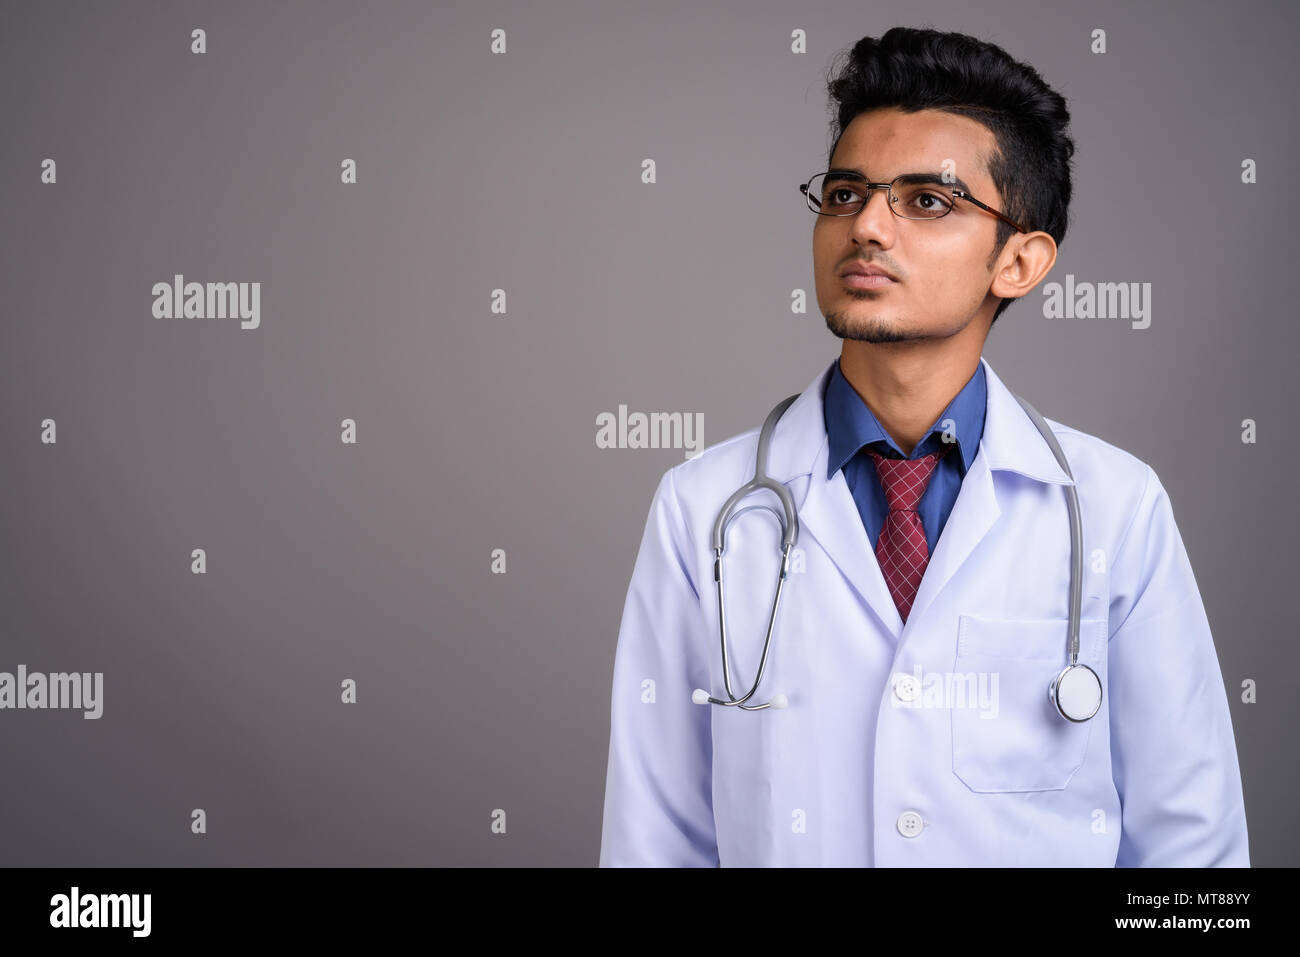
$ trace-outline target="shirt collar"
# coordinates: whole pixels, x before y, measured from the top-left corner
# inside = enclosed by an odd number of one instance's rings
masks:
[[[829,443],[827,470],[828,479],[865,446],[879,441],[903,455],[865,403],[843,376],[838,359],[833,365],[824,396],[824,418]],[[925,436],[913,451],[913,459],[937,449],[940,441],[936,434],[944,431],[943,423],[950,419],[958,448],[961,473],[964,477],[978,450],[982,436],[987,402],[987,390],[982,360],[968,381],[927,431]]]

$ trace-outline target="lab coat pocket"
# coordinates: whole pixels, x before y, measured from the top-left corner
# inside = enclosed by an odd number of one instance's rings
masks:
[[[975,792],[1015,792],[1064,789],[1084,761],[1094,721],[1106,720],[1105,698],[1107,625],[1102,619],[1083,619],[1080,623],[1079,661],[1092,667],[1103,683],[1103,709],[1089,721],[1074,723],[1058,714],[1047,693],[1052,680],[1068,663],[1068,619],[992,619],[960,615],[955,672],[966,686],[984,689],[977,706],[953,699],[951,710],[953,772]]]

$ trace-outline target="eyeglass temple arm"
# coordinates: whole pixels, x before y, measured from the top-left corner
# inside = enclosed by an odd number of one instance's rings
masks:
[[[964,191],[958,188],[954,188],[952,193],[956,196],[972,203],[1010,225],[1021,233],[1026,231],[1017,223],[1006,216],[1002,213],[988,206]]]

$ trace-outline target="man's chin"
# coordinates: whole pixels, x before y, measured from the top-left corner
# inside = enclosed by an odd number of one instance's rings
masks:
[[[901,321],[886,317],[860,317],[846,318],[842,313],[833,313],[825,317],[828,330],[838,338],[877,343],[900,342],[922,337],[911,331],[907,330]]]

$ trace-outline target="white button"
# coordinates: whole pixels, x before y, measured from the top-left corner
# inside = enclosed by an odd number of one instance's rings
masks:
[[[921,689],[920,683],[914,675],[902,674],[897,676],[894,685],[894,690],[897,697],[903,701],[910,702],[914,700],[920,695]]]
[[[909,810],[902,813],[897,820],[897,826],[899,831],[903,836],[911,838],[919,835],[925,825],[920,814],[914,811]]]

